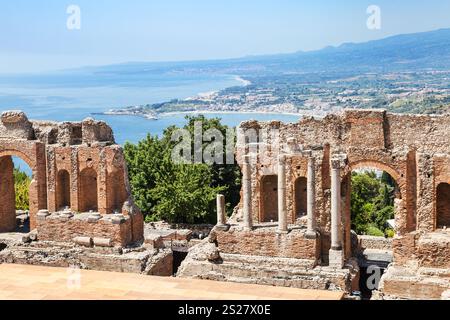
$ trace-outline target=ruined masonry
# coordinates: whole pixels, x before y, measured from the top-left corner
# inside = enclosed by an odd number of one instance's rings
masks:
[[[340,113],[328,115],[323,119],[305,118],[296,123],[246,121],[238,129],[237,160],[243,172],[241,200],[232,217],[224,222],[223,209],[219,209],[219,222],[205,242],[191,250],[178,272],[179,276],[319,289],[343,290],[348,293],[359,289],[360,268],[376,263],[387,269],[373,298],[387,299],[410,298],[438,299],[449,295],[450,283],[450,222],[450,116],[400,115],[387,113],[382,110],[346,110]],[[395,235],[394,239],[360,236],[351,231],[350,201],[351,197],[351,171],[370,167],[389,173],[397,185],[395,204]],[[256,135],[258,140],[251,139]]]
[[[115,143],[111,128],[106,123],[88,118],[81,122],[68,122],[30,121],[22,111],[7,111],[2,113],[0,125],[0,250],[0,261],[14,263],[43,264],[53,266],[75,266],[83,268],[118,271],[124,271],[164,275],[172,275],[172,253],[167,250],[156,250],[145,245],[143,216],[133,202],[122,148]],[[17,156],[28,164],[32,172],[32,181],[29,188],[29,212],[30,234],[16,235],[16,220],[15,197],[12,156]]]
[[[314,289],[342,290],[348,294],[360,289],[359,282],[363,269],[374,264],[385,270],[378,288],[371,297],[382,299],[448,299],[450,295],[450,207],[450,116],[398,115],[379,110],[346,110],[340,113],[328,115],[324,119],[304,118],[296,123],[246,121],[239,126],[236,156],[243,173],[241,200],[230,219],[225,216],[225,199],[220,194],[217,198],[218,223],[204,240],[190,246],[189,237],[190,231],[145,229],[142,214],[133,202],[122,148],[114,142],[112,130],[106,123],[88,118],[81,122],[63,122],[31,121],[20,111],[2,112],[0,127],[0,262],[19,263],[128,272],[169,276],[173,273],[173,251],[175,242],[179,240],[189,253],[178,269],[177,276]],[[355,235],[351,228],[350,202],[351,196],[351,171],[365,168],[374,168],[389,173],[396,183],[395,216],[395,237],[391,239]],[[12,156],[17,156],[26,162],[32,170],[32,181],[29,188],[30,204],[30,233],[17,233],[17,224]]]

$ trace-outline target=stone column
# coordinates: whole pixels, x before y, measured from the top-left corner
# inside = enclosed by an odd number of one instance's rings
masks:
[[[336,268],[342,268],[344,263],[343,259],[343,255],[341,239],[340,233],[341,213],[341,179],[340,175],[341,171],[341,165],[339,160],[332,159],[331,162],[331,248],[329,252],[329,265]]]
[[[242,182],[243,186],[243,208],[244,230],[251,230],[253,226],[252,215],[252,194],[251,171],[251,155],[245,155],[243,160],[244,160],[242,169],[243,173],[243,178]]]
[[[315,191],[316,193],[315,186],[315,158],[309,155],[308,159],[307,182],[307,228],[306,237],[311,239],[315,239],[317,235],[316,231],[315,214]]]
[[[111,212],[108,212],[107,195],[107,189],[108,191],[107,182],[107,172],[106,153],[104,149],[102,149],[99,154],[99,162],[97,174],[97,200],[98,212],[101,214],[106,214]]]
[[[218,194],[217,197],[217,225],[221,226],[225,224],[225,199],[224,195]]]
[[[286,197],[286,156],[281,154],[278,158],[278,184],[277,188],[278,194],[278,232],[283,233],[287,233],[288,230],[287,225],[287,220]]]
[[[57,202],[56,187],[57,180],[56,155],[55,149],[53,146],[49,146],[47,150],[47,157],[46,155],[47,163],[46,171],[47,173],[47,207],[50,212],[54,212],[58,211],[56,203]]]

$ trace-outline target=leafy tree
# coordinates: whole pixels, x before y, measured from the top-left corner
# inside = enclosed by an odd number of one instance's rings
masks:
[[[227,210],[229,214],[238,203],[240,199],[241,177],[241,171],[234,158],[233,164],[226,164],[224,159],[223,164],[214,163],[210,165],[211,171],[211,186],[216,187],[225,187],[222,193],[223,193],[227,202]],[[231,129],[227,126],[222,124],[219,118],[214,118],[208,119],[203,115],[198,116],[186,116],[187,124],[183,128],[188,130],[191,136],[194,137],[195,122],[200,122],[202,125],[202,133],[204,133],[210,129],[218,129],[224,138],[227,138],[227,130]],[[164,136],[163,138],[164,144],[173,146],[173,142],[169,142],[174,130],[179,129],[175,126],[171,126],[164,131]],[[205,148],[211,143],[206,141],[201,146],[203,155],[206,152]],[[225,141],[224,139],[223,153],[224,157],[227,151]],[[193,142],[190,150],[193,150],[192,155],[196,150]],[[231,146],[235,144],[235,138],[233,134]],[[234,130],[229,131],[234,133]],[[233,150],[230,151],[234,154]]]
[[[157,201],[152,194],[152,189],[155,188],[156,184],[157,173],[164,170],[163,156],[168,152],[160,140],[155,136],[148,135],[145,139],[141,140],[137,145],[133,144],[127,142],[124,147],[124,152],[128,167],[130,183],[133,195],[137,205],[144,213],[150,214],[154,211],[154,207]]]
[[[172,140],[172,133],[178,128],[174,125],[165,130],[161,138],[149,135],[137,144],[126,143],[124,148],[125,156],[128,166],[131,187],[136,203],[144,213],[148,222],[162,219],[172,222],[215,222],[215,198],[217,193],[223,193],[228,201],[227,206],[229,212],[238,203],[240,187],[240,170],[236,164],[186,164],[174,163],[171,158],[173,148],[178,142]],[[203,132],[209,129],[214,128],[220,131],[225,138],[227,127],[221,124],[219,118],[207,119],[203,116],[192,117],[187,116],[188,123],[182,128],[187,130],[193,139],[195,122],[201,121]],[[203,143],[201,147],[203,152],[208,143]],[[195,152],[192,145],[192,157]]]
[[[183,222],[192,223],[205,220],[206,219],[211,221],[209,214],[214,211],[213,204],[217,193],[223,191],[225,187],[211,187],[211,168],[204,164],[177,164],[162,173],[157,175],[156,186],[151,191],[151,193],[157,201],[154,208],[154,215],[149,219],[164,219],[173,222]]]
[[[29,210],[29,187],[31,180],[29,176],[24,172],[19,169],[15,168],[13,172],[14,176],[15,197],[16,209],[19,210]]]
[[[358,234],[381,235],[392,236],[392,230],[387,225],[387,220],[394,218],[394,200],[395,196],[394,192],[396,187],[395,182],[390,175],[384,172],[379,178],[373,170],[368,172],[352,172],[352,179],[351,213],[352,227]]]

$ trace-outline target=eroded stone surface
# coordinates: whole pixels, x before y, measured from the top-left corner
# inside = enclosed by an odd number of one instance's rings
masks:
[[[79,122],[30,121],[22,111],[6,111],[1,114],[0,131],[0,177],[2,181],[0,193],[0,232],[10,232],[15,230],[16,226],[12,156],[18,156],[27,163],[32,171],[33,177],[29,190],[30,206],[30,229],[36,229],[40,239],[47,241],[70,241],[77,237],[85,237],[110,239],[112,245],[126,245],[143,240],[143,216],[134,204],[131,195],[127,171],[122,148],[115,143],[111,128],[104,122],[89,118]]]
[[[367,261],[385,259],[387,264],[393,261],[379,295],[394,297],[418,296],[413,289],[419,267],[441,270],[444,275],[450,270],[450,235],[445,229],[450,218],[450,133],[450,116],[405,115],[391,114],[381,110],[345,110],[341,113],[329,115],[322,119],[304,118],[295,123],[245,121],[238,128],[236,159],[243,172],[243,183],[240,203],[227,223],[230,227],[228,231],[216,228],[210,236],[217,245],[222,262],[193,259],[195,251],[191,252],[179,272],[179,276],[199,276],[203,272],[219,279],[246,281],[259,281],[256,270],[261,270],[260,261],[250,261],[255,257],[266,259],[269,265],[277,258],[294,259],[299,262],[306,259],[315,265],[316,274],[325,283],[345,269],[351,275],[356,268],[349,267],[349,262],[361,257]],[[351,196],[351,171],[364,168],[370,168],[385,171],[396,181],[395,217],[396,235],[393,240],[357,239],[351,230],[350,200]],[[440,297],[444,285],[429,274],[420,274],[421,287],[433,297]],[[287,282],[277,280],[276,263],[273,263],[273,273],[266,274],[272,283],[282,284]],[[227,263],[231,255],[242,256],[247,263]],[[408,272],[410,276],[403,278],[391,266]],[[318,272],[331,264],[334,268],[328,273]],[[406,288],[401,296],[398,288]],[[291,279],[295,274],[286,272]],[[351,286],[342,286],[348,291]]]

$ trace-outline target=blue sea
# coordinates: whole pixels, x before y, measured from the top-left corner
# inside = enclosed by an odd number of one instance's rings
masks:
[[[149,120],[141,117],[129,116],[95,115],[91,114],[107,111],[112,108],[120,108],[128,106],[162,102],[177,98],[184,98],[207,92],[220,90],[229,87],[243,84],[233,75],[219,75],[203,74],[183,75],[172,73],[148,74],[144,72],[127,72],[123,70],[113,72],[99,71],[95,69],[56,72],[49,74],[41,74],[0,76],[0,111],[15,109],[24,111],[30,119],[64,121],[78,121],[88,117],[106,121],[113,129],[117,143],[123,144],[125,141],[136,142],[143,138],[149,133],[153,135],[160,135],[167,126],[174,125],[182,126],[185,122],[185,114],[179,114],[161,117],[157,120]],[[232,126],[236,126],[242,121],[251,119],[260,120],[280,120],[288,122],[299,121],[297,116],[278,114],[221,113],[217,114],[206,114],[205,117],[218,117],[222,119],[223,123]]]
[[[162,102],[177,98],[184,98],[194,96],[200,93],[215,91],[229,87],[243,85],[234,75],[189,74],[182,74],[171,72],[148,72],[136,70],[131,68],[122,67],[118,69],[90,68],[41,74],[17,75],[0,75],[0,111],[11,110],[23,110],[30,119],[64,121],[78,121],[88,117],[106,121],[113,129],[116,141],[121,145],[127,141],[135,143],[142,139],[149,133],[153,135],[161,135],[164,129],[171,125],[183,126],[186,122],[184,113],[167,116],[163,116],[156,120],[149,120],[142,117],[132,116],[95,115],[113,108]],[[223,123],[230,126],[236,126],[242,121],[251,119],[260,120],[280,120],[288,122],[299,121],[297,116],[278,114],[222,113],[218,114],[205,114],[206,117],[220,117]]]

